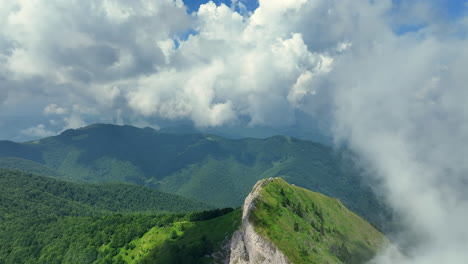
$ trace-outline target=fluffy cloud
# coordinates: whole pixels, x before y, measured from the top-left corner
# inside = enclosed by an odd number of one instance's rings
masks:
[[[43,104],[44,114],[79,114],[70,107],[76,104],[95,109],[103,120],[115,120],[118,116],[130,122],[143,118],[189,119],[199,126],[219,126],[245,120],[251,125],[278,126],[293,124],[295,120],[294,111],[307,96],[317,93],[316,88],[311,90],[302,85],[305,76],[311,81],[312,76],[328,71],[333,60],[327,52],[311,52],[297,26],[270,22],[302,17],[301,7],[311,4],[306,1],[264,1],[253,14],[243,16],[225,5],[218,6],[211,2],[201,6],[193,16],[187,14],[182,3],[169,0],[156,2],[143,0],[131,3],[124,1],[99,1],[87,3],[37,0],[33,1],[20,1],[2,8],[6,18],[0,32],[7,45],[0,51],[5,62],[0,70],[5,79],[3,86],[10,99],[4,102],[4,109],[35,99],[36,104]],[[197,32],[185,38],[186,32]],[[97,121],[91,114],[86,119]],[[61,107],[50,108],[60,103]],[[239,6],[239,1],[232,6]]]
[[[262,25],[260,21],[267,19],[268,14],[284,20],[299,9],[293,4],[274,7],[270,2],[267,6],[268,12],[256,11],[249,17],[244,17],[225,5],[218,6],[211,2],[201,6],[196,15],[194,29],[198,33],[191,35],[185,40],[179,42],[177,49],[168,42],[159,42],[165,47],[166,63],[158,67],[158,71],[153,74],[115,81],[114,85],[123,91],[129,107],[134,111],[145,116],[158,116],[170,119],[192,119],[197,126],[217,126],[236,122],[239,118],[248,119],[250,125],[282,125],[294,123],[294,106],[289,103],[287,95],[302,74],[316,75],[329,70],[332,59],[326,54],[311,53],[304,42],[301,34],[281,26],[272,27],[267,24]]]
[[[56,134],[56,132],[54,131],[47,130],[45,125],[41,124],[21,130],[21,133],[27,136],[37,138],[42,138],[52,136]]]
[[[66,114],[68,112],[66,108],[60,107],[56,104],[50,104],[45,107],[43,112],[46,114],[50,114],[61,115]]]
[[[78,1],[19,1],[1,0],[0,7],[0,112],[5,115],[15,116],[22,114],[36,115],[45,109],[44,114],[49,114],[47,106],[60,104],[61,108],[71,110],[72,105],[77,104],[98,110],[108,120],[112,120],[118,109],[124,107],[119,89],[111,84],[117,80],[132,78],[157,71],[158,65],[164,64],[166,59],[166,48],[159,43],[173,38],[188,29],[192,19],[187,13],[182,2],[169,0],[159,1],[89,1],[85,3]],[[89,117],[96,122],[100,119]]]
[[[457,34],[434,33],[433,28],[437,29],[441,25],[432,25],[413,33],[395,35],[385,24],[373,34],[356,34],[351,51],[340,57],[327,78],[333,87],[334,135],[344,141],[359,153],[371,175],[381,182],[379,190],[398,213],[406,228],[399,241],[406,244],[411,241],[411,249],[405,249],[408,256],[401,256],[390,250],[378,257],[373,263],[462,263],[468,256],[462,248],[468,247],[468,236],[462,219],[468,218],[468,197],[465,192],[468,180],[467,151],[464,144],[468,139],[468,110],[464,102],[468,99],[468,78],[462,71],[468,60],[468,41]],[[459,21],[452,21],[451,26],[454,30],[463,26]]]
[[[409,237],[418,241],[412,254],[408,259],[396,261],[388,256],[380,258],[388,263],[438,263],[443,262],[460,263],[468,257],[462,248],[467,247],[468,232],[465,232],[463,220],[468,217],[468,198],[465,193],[468,171],[466,164],[467,152],[463,142],[468,141],[468,113],[465,102],[468,97],[466,86],[468,79],[462,72],[468,57],[466,49],[462,48],[468,44],[467,40],[440,40],[435,37],[417,35],[401,39],[392,39],[373,48],[349,57],[343,64],[336,68],[334,77],[337,87],[335,93],[337,134],[350,143],[365,159],[374,176],[383,182],[382,188],[388,200],[398,212],[402,213]]]

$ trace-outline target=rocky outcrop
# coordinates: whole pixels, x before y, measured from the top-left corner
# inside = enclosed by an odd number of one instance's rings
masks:
[[[262,237],[257,233],[256,233],[252,224],[249,220],[250,213],[255,207],[255,200],[259,198],[259,193],[264,185],[274,180],[275,179],[271,178],[257,182],[252,191],[245,200],[243,207],[242,226],[241,230],[236,231],[233,235],[231,242],[229,264],[265,264],[269,263],[276,264],[286,264],[291,263],[287,258],[273,243]]]

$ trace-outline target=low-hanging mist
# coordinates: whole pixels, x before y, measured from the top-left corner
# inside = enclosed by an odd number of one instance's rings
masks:
[[[395,245],[412,245],[399,255],[394,248],[385,250],[374,263],[462,263],[468,259],[468,230],[464,227],[468,214],[468,198],[465,192],[468,179],[468,86],[467,64],[468,54],[466,3],[456,17],[447,16],[440,9],[441,1],[260,0],[258,9],[247,11],[243,1],[233,1],[230,7],[209,2],[190,14],[182,1],[111,0],[101,1],[66,1],[48,0],[24,1],[0,0],[0,129],[5,130],[15,127],[10,134],[38,137],[53,135],[65,129],[79,127],[92,122],[126,123],[138,125],[152,125],[155,118],[170,120],[190,120],[199,127],[214,127],[235,124],[247,120],[246,125],[278,126],[295,124],[298,112],[318,119],[328,119],[337,144],[345,143],[359,154],[370,178],[379,183],[376,189],[401,217],[407,235],[395,239]],[[27,115],[35,117],[22,120],[18,126],[6,117]]]
[[[404,39],[394,36],[380,44],[343,58],[343,63],[336,67],[331,81],[335,84],[333,95],[335,111],[335,134],[338,140],[344,140],[362,157],[369,174],[381,183],[377,188],[402,218],[405,228],[404,235],[394,242],[404,244],[407,257],[403,258],[391,250],[376,259],[375,263],[462,263],[467,259],[468,233],[463,226],[468,216],[468,197],[465,191],[467,186],[468,172],[466,164],[468,135],[468,113],[465,102],[468,97],[467,83],[468,79],[463,73],[463,66],[468,58],[465,40],[441,40],[434,36]]]

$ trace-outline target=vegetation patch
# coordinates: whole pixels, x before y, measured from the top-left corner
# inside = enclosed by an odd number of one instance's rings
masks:
[[[173,195],[142,187],[122,184],[80,184],[67,182],[23,172],[0,169],[0,263],[74,263],[137,263],[136,260],[152,262],[151,255],[159,245],[164,245],[166,240],[171,242],[184,241],[191,237],[200,238],[194,234],[204,234],[214,250],[219,244],[221,234],[230,234],[240,218],[240,213],[231,209],[220,209],[186,213],[192,210],[199,210],[210,207],[203,204]],[[207,234],[210,227],[214,227],[214,234]]]
[[[18,143],[7,141],[0,141],[0,158],[16,157],[31,163],[8,160],[0,161],[0,167],[19,169],[25,171],[45,174],[67,180],[90,183],[117,182],[141,185],[204,202],[219,208],[241,206],[250,189],[258,180],[271,177],[281,177],[291,183],[334,197],[338,197],[349,208],[377,226],[384,215],[386,225],[389,217],[371,190],[360,182],[359,172],[347,158],[354,156],[347,151],[336,151],[327,146],[291,137],[278,136],[262,139],[229,139],[212,135],[198,134],[193,131],[189,133],[165,133],[148,128],[140,129],[135,127],[97,124],[80,129],[69,129],[57,136],[45,138],[36,143]]]
[[[241,210],[237,210],[219,217],[204,221],[185,221],[175,222],[168,225],[154,227],[141,237],[130,242],[127,247],[122,248],[119,254],[113,259],[118,263],[193,263],[212,263],[217,260],[220,261],[227,257],[227,251],[224,247],[230,239],[234,231],[239,227],[241,218]]]
[[[386,242],[385,237],[377,230],[365,221],[347,209],[340,201],[321,194],[312,192],[305,189],[287,184],[284,180],[277,178],[263,186],[259,197],[255,202],[256,209],[252,211],[250,220],[254,223],[256,232],[270,240],[295,264],[306,263],[350,263],[355,264],[364,263],[371,258]]]

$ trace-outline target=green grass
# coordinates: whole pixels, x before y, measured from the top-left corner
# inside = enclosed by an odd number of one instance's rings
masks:
[[[116,258],[117,259],[121,258],[128,263],[138,263],[148,255],[151,250],[158,246],[163,244],[165,240],[169,239],[169,236],[172,230],[177,230],[176,226],[186,222],[179,222],[172,226],[160,227],[154,227],[152,228],[140,238],[138,238],[130,242],[128,247],[121,248],[119,253]]]
[[[306,263],[366,263],[386,241],[385,237],[371,225],[349,210],[338,200],[298,187],[290,185],[281,179],[275,179],[265,185],[260,193],[260,197],[256,202],[256,209],[252,211],[251,218],[257,232],[271,241],[295,264]]]
[[[227,252],[222,249],[223,244],[227,242],[240,224],[241,216],[241,211],[237,210],[230,213],[210,220],[193,222],[185,221],[175,222],[166,226],[156,226],[151,229],[141,237],[130,242],[128,247],[122,248],[119,253],[114,259],[116,261],[123,260],[130,263],[213,263],[218,256],[218,260],[225,258]]]

